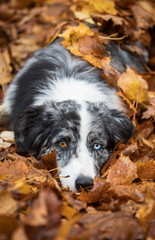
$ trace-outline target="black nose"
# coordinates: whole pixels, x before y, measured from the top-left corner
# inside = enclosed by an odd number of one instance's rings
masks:
[[[75,186],[78,191],[81,190],[81,187],[85,189],[91,189],[93,186],[93,179],[92,178],[88,176],[81,175],[79,176],[78,177],[75,182]]]

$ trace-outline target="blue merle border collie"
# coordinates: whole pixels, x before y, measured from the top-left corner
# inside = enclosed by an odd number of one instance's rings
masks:
[[[131,136],[133,132],[133,124],[125,115],[121,102],[114,89],[110,89],[100,76],[100,70],[94,68],[91,64],[72,55],[57,40],[49,46],[36,52],[26,63],[24,67],[19,72],[10,86],[4,101],[4,105],[9,117],[9,123],[15,135],[15,141],[18,152],[31,154],[38,158],[49,153],[55,148],[57,156],[57,162],[59,169],[59,175],[70,177],[61,179],[62,186],[67,187],[72,190],[79,190],[80,186],[84,188],[92,186],[95,175],[100,172],[102,166],[109,158],[115,145],[119,142],[123,140],[127,141]]]

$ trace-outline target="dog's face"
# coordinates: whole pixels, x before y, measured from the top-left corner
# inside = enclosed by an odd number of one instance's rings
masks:
[[[42,106],[31,107],[25,110],[20,119],[15,130],[15,137],[17,148],[20,152],[28,152],[38,157],[49,153],[54,148],[56,149],[57,157],[57,161],[59,169],[59,175],[62,176],[61,181],[63,187],[68,187],[72,190],[80,189],[80,185],[87,188],[93,184],[93,179],[97,173],[100,173],[101,167],[109,158],[115,145],[122,140],[127,140],[131,137],[133,130],[133,126],[130,120],[122,113],[116,110],[109,110],[105,104],[101,103],[94,103],[84,102],[79,104],[74,101],[66,101],[62,102],[48,103]]]

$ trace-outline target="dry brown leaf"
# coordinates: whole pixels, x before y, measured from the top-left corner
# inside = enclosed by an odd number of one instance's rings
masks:
[[[153,220],[154,218],[155,220],[155,200],[150,189],[147,189],[146,195],[145,198],[145,204],[137,211],[136,216],[143,225],[144,223],[145,229],[148,227],[149,223],[149,221]]]
[[[124,91],[118,92],[132,110],[130,116],[135,115],[136,129],[133,139],[126,144],[122,144],[117,147],[110,159],[103,167],[104,179],[95,178],[94,187],[88,192],[84,191],[77,193],[61,189],[51,175],[56,162],[55,153],[50,154],[41,160],[44,164],[31,156],[25,157],[16,154],[14,145],[8,146],[14,142],[10,138],[0,137],[1,144],[0,161],[0,203],[3,213],[0,217],[0,239],[8,240],[57,239],[91,239],[95,240],[106,239],[126,239],[130,240],[141,239],[154,240],[155,223],[153,219],[155,190],[154,176],[153,147],[155,143],[153,131],[154,108],[154,72],[143,73],[142,77],[133,70],[128,68],[119,87]],[[135,41],[141,41],[150,51],[151,61],[149,67],[154,68],[154,49],[153,44],[155,39],[153,30],[154,20],[154,1],[141,0],[137,2],[133,0],[99,0],[95,1],[83,0],[78,1],[60,0],[30,0],[26,2],[18,0],[3,1],[0,6],[0,40],[2,64],[1,79],[9,79],[24,63],[27,58],[45,42],[50,44],[60,33],[64,34],[64,45],[74,54],[96,66],[103,70],[103,78],[114,87],[119,76],[117,72],[110,67],[111,57],[105,57],[104,44],[110,44],[110,40],[116,40],[116,44],[123,46],[131,53],[136,52],[141,55],[144,51],[139,47],[135,46]],[[92,28],[81,23],[77,26],[74,16],[93,25]],[[121,150],[126,155],[117,160]],[[151,198],[146,191],[147,187],[152,192]],[[110,175],[110,184],[105,180]],[[6,212],[15,216],[7,216]],[[3,90],[0,95],[2,101]],[[109,174],[107,168],[110,164]],[[51,189],[40,190],[47,187]],[[148,92],[147,81],[150,89]]]
[[[137,174],[140,179],[145,180],[143,179],[148,180],[155,179],[155,161],[153,160],[151,160],[144,163],[140,162],[137,162]]]
[[[17,40],[11,45],[11,50],[13,58],[15,58],[19,65],[20,63],[20,68],[24,64],[26,59],[31,56],[34,51],[38,50],[39,47],[37,43],[36,42],[35,36],[31,35],[31,36],[24,37]]]
[[[106,196],[107,198],[107,193],[110,186],[111,185],[103,180],[99,180],[98,178],[95,178],[94,183],[94,185],[92,189],[87,192],[83,189],[82,190],[82,191],[78,197],[77,197],[78,199],[87,203],[94,203],[104,199]]]
[[[56,153],[55,148],[52,152],[51,150],[51,153],[45,156],[42,156],[41,158],[46,168],[46,169],[50,170],[50,171],[53,177],[55,174],[56,174],[58,169],[56,157]]]
[[[139,6],[137,5],[133,5],[131,8],[131,10],[135,19],[137,27],[144,29],[149,29],[147,28],[153,27],[153,26],[155,22],[155,15],[153,14],[151,13],[153,12],[149,12],[145,10]]]
[[[12,68],[10,64],[10,60],[9,56],[7,52],[3,53],[0,53],[0,84],[5,84],[9,83],[12,79],[12,75],[11,74]]]
[[[26,235],[25,230],[21,227],[19,228],[14,232],[12,236],[12,240],[22,239],[23,240],[29,240],[27,236]]]
[[[153,118],[155,121],[155,106],[148,106],[148,109],[143,113],[142,118],[144,119],[148,119]]]
[[[111,66],[110,67],[110,63],[106,61],[108,60],[106,59],[107,60],[103,59],[101,61],[101,65],[103,70],[103,74],[100,75],[103,77],[103,78],[110,86],[111,87],[113,88],[116,87],[116,82],[118,79],[120,75],[120,73],[115,69]]]
[[[11,131],[4,131],[0,134],[0,138],[1,138],[5,141],[11,142],[10,141],[14,143],[14,133]]]
[[[133,144],[131,144],[122,151],[125,156],[128,156],[133,154],[138,150],[138,146],[136,142]]]
[[[78,215],[75,215],[70,219],[61,225],[58,232],[57,236],[56,236],[55,240],[60,240],[67,239],[68,236],[70,231],[71,231],[72,228],[74,224],[76,224],[80,219],[82,215],[80,214],[76,214]]]
[[[137,168],[135,164],[127,157],[123,156],[123,154],[121,154],[121,155],[117,161],[109,170],[109,172],[107,178],[107,182],[109,182],[115,185],[131,184],[133,180],[137,177]]]
[[[4,191],[0,191],[0,215],[12,216],[18,208],[18,204],[17,201],[14,200],[10,192],[6,190],[2,190]]]
[[[101,14],[92,14],[92,16],[91,14],[92,18],[96,19],[102,23],[105,21],[109,21],[109,20],[113,21],[113,24],[116,25],[122,25],[126,23],[127,25],[127,21],[122,17],[112,15],[108,14],[105,15]]]
[[[0,150],[5,149],[6,149],[12,145],[13,144],[5,141],[2,141],[4,140],[0,138]]]
[[[4,237],[1,239],[11,239],[11,237],[12,233],[16,230],[19,224],[18,223],[17,219],[15,217],[11,216],[4,215],[0,215],[0,236]]]
[[[6,179],[9,183],[13,183],[12,184],[26,176],[28,174],[29,170],[28,166],[22,161],[21,160],[20,158],[17,158],[15,162],[10,161],[6,160],[4,161],[0,167],[0,177],[5,177],[5,181]]]
[[[120,78],[118,80],[117,84],[123,91],[127,97],[131,100],[135,100],[140,103],[144,102],[147,98],[147,94],[148,86],[147,82],[138,74],[133,70],[128,67],[127,68],[126,72],[121,74]]]
[[[144,237],[144,233],[142,228],[136,218],[133,218],[133,217],[122,212],[117,211],[119,212],[97,212],[93,214],[89,213],[84,215],[80,221],[80,225],[84,226],[85,227],[83,231],[82,236],[88,236],[88,240],[90,237],[97,240],[102,239],[111,239],[115,240],[122,239],[126,240],[127,239],[134,240],[138,238],[143,239]],[[78,233],[76,234],[80,234],[80,233],[81,228]]]
[[[117,194],[118,196],[118,198],[125,197],[125,196],[135,201],[135,202],[139,202],[140,203],[144,202],[144,194],[140,191],[136,185],[114,185],[110,187],[109,192],[111,192],[113,194]]]
[[[78,23],[80,24],[77,26],[68,26],[66,30],[61,34],[59,34],[59,37],[63,37],[63,41],[61,43],[73,54],[77,56],[81,56],[83,55],[79,52],[78,45],[78,41],[77,43],[78,38],[82,37],[86,35],[88,36],[92,36],[93,34],[89,27],[82,23]]]
[[[49,223],[51,223],[54,227],[54,225],[59,223],[61,211],[62,204],[61,202],[55,194],[50,190],[44,190],[39,193],[39,198],[34,202],[32,210],[28,215],[25,221],[25,224],[31,226],[45,226]]]
[[[103,58],[105,53],[105,49],[103,44],[101,40],[100,41],[98,37],[97,39],[97,36],[93,38],[89,36],[85,35],[85,36],[78,38],[79,51],[84,55],[87,55],[92,54],[94,57]]]

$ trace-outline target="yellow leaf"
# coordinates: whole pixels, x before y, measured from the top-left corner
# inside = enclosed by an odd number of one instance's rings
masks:
[[[117,14],[117,10],[115,9],[115,5],[114,1],[108,0],[94,0],[96,1],[92,0],[87,1],[89,2],[89,4],[93,6],[95,10],[97,10],[99,12],[104,12],[116,15]]]
[[[102,70],[102,66],[98,58],[95,57],[89,54],[90,55],[86,55],[81,58],[87,61],[96,67],[101,68]]]
[[[93,12],[94,14],[94,10],[93,6],[88,5],[84,5],[82,9],[80,10],[76,7],[78,6],[73,6],[75,5],[71,6],[71,10],[72,10],[76,18],[78,18],[80,20],[84,20],[89,23],[92,24],[94,24],[94,22],[92,18],[90,16]]]
[[[7,216],[11,215],[17,210],[18,206],[17,200],[16,202],[12,197],[11,193],[5,190],[3,191],[1,191],[0,194],[0,215],[7,215]]]
[[[73,54],[77,56],[82,56],[78,49],[78,44],[77,39],[85,35],[92,36],[93,34],[89,27],[82,23],[78,23],[80,24],[77,26],[68,26],[68,28],[61,34],[59,34],[59,37],[63,37],[64,38],[62,42],[61,43]]]
[[[74,208],[70,207],[66,202],[63,202],[63,208],[62,215],[68,219],[71,219],[77,212]]]
[[[32,192],[32,189],[30,185],[26,183],[26,181],[23,177],[23,179],[17,181],[12,189],[13,190],[17,190],[21,193],[24,194],[28,194]]]
[[[7,52],[3,52],[5,53],[0,53],[0,84],[5,84],[9,83],[12,79],[11,73],[10,72],[12,71],[12,67],[10,65],[10,60]]]
[[[78,214],[74,216],[63,224],[61,224],[61,225],[58,232],[56,237],[55,240],[62,240],[67,239],[69,233],[73,226],[78,222],[79,222],[79,221],[82,216],[82,214]]]
[[[128,67],[125,73],[121,74],[120,78],[118,80],[117,84],[123,91],[127,97],[131,100],[135,100],[139,102],[140,103],[144,102],[146,100],[147,96],[148,85],[146,81],[138,74],[133,70]]]

